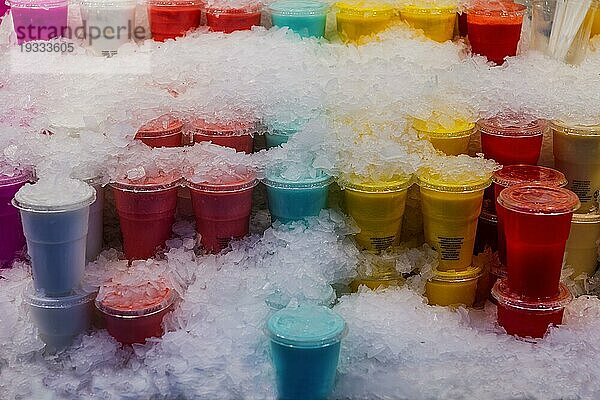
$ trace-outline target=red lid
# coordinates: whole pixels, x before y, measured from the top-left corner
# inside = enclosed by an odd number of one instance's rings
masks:
[[[164,115],[147,123],[140,128],[136,134],[136,138],[158,137],[165,136],[180,132],[183,128],[183,124],[180,120],[169,115]]]
[[[503,115],[487,119],[483,119],[477,122],[478,131],[490,135],[499,136],[522,137],[536,136],[543,135],[548,128],[548,123],[544,120],[533,120],[524,116],[509,116]]]
[[[252,121],[233,121],[210,123],[203,119],[198,119],[192,122],[192,126],[195,135],[216,136],[236,136],[252,134],[256,131],[256,123]]]
[[[226,193],[247,190],[257,185],[258,181],[255,172],[251,170],[247,170],[238,174],[226,174],[228,173],[221,174],[217,179],[209,178],[204,179],[201,181],[194,181],[192,177],[184,183],[190,188],[197,191]]]
[[[576,194],[564,188],[546,186],[531,184],[517,184],[502,190],[497,200],[498,204],[509,210],[530,214],[562,214],[571,213],[579,208],[580,202]]]
[[[245,6],[238,8],[229,7],[224,5],[220,6],[215,5],[206,7],[205,10],[207,13],[216,14],[244,14],[255,13],[260,12],[261,8],[260,4],[249,4]]]
[[[498,280],[492,288],[492,295],[499,303],[511,307],[531,311],[547,311],[549,312],[559,310],[565,307],[572,299],[572,295],[566,286],[561,283],[559,287],[559,292],[557,296],[549,298],[535,299],[523,297],[510,291],[506,278]]]
[[[128,317],[145,316],[159,312],[167,308],[175,301],[176,295],[172,289],[166,286],[164,282],[147,282],[146,284],[135,286],[129,286],[117,284],[102,287],[95,302],[98,309],[108,315]]]
[[[126,178],[117,180],[109,185],[115,188],[123,191],[140,192],[155,192],[167,190],[175,187],[181,182],[181,177],[173,175],[160,175],[157,177],[146,177],[136,180],[131,180]]]
[[[545,186],[560,187],[566,186],[568,182],[565,176],[562,172],[549,168],[540,166],[517,164],[519,165],[511,165],[503,167],[501,170],[494,172],[492,179],[494,183],[507,187],[517,184],[532,183],[540,184]]]
[[[31,170],[27,169],[23,169],[10,167],[6,165],[0,165],[0,186],[7,186],[22,183],[28,182],[33,178],[33,174]]]

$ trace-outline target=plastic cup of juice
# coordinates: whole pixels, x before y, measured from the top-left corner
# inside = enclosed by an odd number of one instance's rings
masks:
[[[401,19],[414,29],[422,30],[426,37],[438,42],[444,42],[453,39],[457,16],[457,6],[450,6],[440,7],[428,5],[419,6],[417,5],[408,5],[401,8],[400,13]]]
[[[510,290],[507,280],[502,280],[498,280],[492,289],[492,294],[495,299],[498,306],[497,311],[497,317],[499,325],[503,327],[508,334],[521,337],[542,338],[547,331],[549,326],[556,326],[562,324],[564,307],[573,299],[567,287],[561,284],[557,295],[551,298],[541,299],[530,299],[522,297]]]
[[[505,166],[515,164],[528,164],[533,165],[537,164],[541,151],[544,134],[548,128],[548,124],[542,120],[538,120],[532,121],[523,117],[496,117],[478,121],[477,128],[481,135],[481,142],[482,150],[486,158],[492,159]]]
[[[125,256],[128,260],[147,259],[153,256],[156,250],[164,244],[171,234],[171,229],[174,222],[177,198],[177,191],[179,184],[179,178],[162,176],[157,178],[147,178],[143,181],[120,180],[111,184],[119,217],[120,227],[123,238],[123,244]]]
[[[459,271],[451,270],[446,271],[434,270],[434,276],[427,281],[425,288],[425,294],[430,305],[449,306],[457,306],[462,305],[468,307],[472,307],[475,302],[478,284],[478,280],[481,275],[481,268],[471,266],[463,270]]]
[[[455,120],[452,124],[448,126],[435,122],[416,119],[413,122],[413,127],[421,139],[425,139],[432,143],[434,148],[441,151],[447,155],[453,155],[466,154],[468,150],[470,139],[474,132],[475,124],[460,120]]]
[[[386,29],[393,24],[397,14],[396,9],[389,5],[379,4],[371,2],[360,1],[355,3],[338,2],[333,6],[336,12],[337,30],[340,37],[343,42],[358,43],[366,40],[370,37]]]
[[[526,6],[519,4],[505,1],[493,2],[481,2],[481,1],[468,8],[467,20],[469,41],[471,45],[473,53],[487,57],[488,60],[499,65],[503,64],[506,57],[515,56],[517,52],[517,48],[521,37],[521,31],[523,18],[527,10]]]
[[[252,153],[254,136],[257,132],[257,126],[256,122],[248,121],[232,121],[220,123],[210,123],[202,119],[197,119],[192,124],[194,143],[207,142],[211,142],[214,144],[235,149],[238,152]]]
[[[245,30],[249,30],[254,26],[260,26],[261,18],[261,11],[260,6],[256,5],[240,8],[208,8],[204,11],[206,12],[207,24],[211,31],[216,32],[231,33],[235,31]]]
[[[579,206],[579,201],[574,193],[563,188],[526,184],[510,186],[501,192],[497,201],[498,217],[504,233],[506,252],[506,261],[508,284],[511,291],[525,297],[534,298],[549,298],[558,295],[560,276],[565,246],[570,231],[572,214]]]
[[[31,263],[34,288],[52,296],[61,296],[69,293],[79,285],[84,274],[89,214],[90,205],[96,200],[95,190],[84,182],[71,179],[64,179],[56,182],[44,181],[43,183],[27,184],[19,189],[13,200],[13,205],[19,209]]]
[[[440,256],[438,270],[443,271],[453,270],[458,271],[465,270],[471,265],[472,261],[478,219],[482,208],[484,189],[490,185],[491,179],[482,178],[450,184],[432,174],[426,172],[419,174],[417,182],[420,188],[425,236],[426,242],[436,250]]]
[[[196,0],[149,0],[148,5],[148,16],[152,38],[156,41],[163,42],[168,39],[174,39],[178,37],[183,37],[186,33],[199,27],[201,19],[201,3]]]
[[[30,309],[32,319],[38,330],[39,337],[46,345],[46,352],[51,353],[62,350],[70,346],[75,338],[79,335],[86,332],[91,326],[93,311],[93,303],[96,293],[78,288],[63,297],[50,297],[40,291],[36,291],[33,285],[28,285],[24,292],[24,301]]]
[[[154,148],[161,147],[180,147],[182,144],[182,134],[183,124],[180,120],[168,115],[164,115],[142,126],[136,134],[135,139],[139,140],[149,146]]]
[[[132,39],[133,32],[131,31],[135,26],[135,20],[136,0],[83,0],[81,4],[81,10],[82,20],[85,26],[99,28],[98,38],[87,36],[87,42],[98,55],[111,56],[117,53],[118,48]]]
[[[128,345],[136,343],[144,343],[149,338],[162,336],[164,332],[162,324],[164,316],[174,309],[174,303],[177,297],[176,292],[161,282],[149,282],[145,285],[139,286],[134,288],[116,284],[111,287],[102,287],[95,302],[96,308],[101,312],[109,334],[122,344]]]
[[[32,179],[32,172],[27,170],[16,169],[9,174],[0,172],[0,268],[7,268],[12,266],[13,261],[22,255],[25,245],[25,239],[18,209],[13,206],[11,202],[17,191],[26,183]]]
[[[201,239],[202,246],[209,252],[217,253],[226,248],[232,239],[238,239],[247,235],[249,231],[249,223],[252,204],[252,195],[254,187],[258,182],[253,171],[245,171],[238,176],[232,177],[222,177],[219,181],[203,182],[195,183],[187,180],[186,184],[190,189],[191,196],[196,222],[196,227]]]
[[[498,245],[498,221],[495,212],[488,209],[487,211],[484,206],[479,217],[477,228],[474,249],[474,256],[484,252],[486,248],[490,248],[492,252],[497,251]]]
[[[569,182],[567,188],[576,193],[581,201],[581,207],[577,212],[586,213],[597,207],[598,195],[600,188],[600,126],[568,125],[563,122],[551,122],[551,128],[553,132],[553,148],[555,168],[564,173]]]
[[[597,268],[598,258],[598,243],[600,240],[600,214],[596,211],[585,214],[573,214],[570,233],[566,245],[565,264],[571,267],[576,272],[571,276],[575,278],[584,273],[588,277],[592,277]]]
[[[280,0],[273,3],[269,6],[273,25],[277,27],[287,27],[291,30],[297,33],[302,37],[323,37],[325,32],[327,12],[329,7],[326,3],[310,0]]]
[[[83,180],[93,187],[96,193],[96,199],[90,206],[88,228],[88,233],[86,243],[86,261],[92,261],[96,259],[103,247],[103,219],[104,197],[104,188],[101,184],[99,177]]]
[[[267,193],[268,206],[272,220],[277,220],[283,223],[286,223],[298,220],[311,216],[317,216],[322,209],[326,207],[329,187],[333,180],[332,177],[320,170],[313,170],[312,173],[292,174],[288,174],[288,170],[287,165],[280,164],[267,169],[263,182],[266,187]]]
[[[48,40],[63,36],[67,28],[68,0],[10,0],[11,12],[14,30],[19,44],[31,41],[42,40]]]
[[[412,177],[398,176],[388,181],[366,181],[354,178],[340,180],[339,184],[343,189],[346,212],[355,220],[361,231],[355,237],[357,243],[360,247],[372,251],[379,251],[399,243],[408,189],[413,183]]]
[[[310,400],[325,399],[329,397],[334,387],[336,372],[340,353],[341,341],[346,331],[346,324],[342,317],[327,307],[305,304],[295,308],[285,308],[273,314],[267,322],[266,331],[270,339],[272,360],[276,374],[276,382],[279,399],[301,399]]]

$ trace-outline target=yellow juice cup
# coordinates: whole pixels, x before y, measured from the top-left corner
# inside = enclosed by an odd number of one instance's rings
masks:
[[[432,6],[423,6],[409,5],[401,8],[400,13],[401,19],[414,29],[422,30],[427,37],[438,42],[444,42],[453,39],[455,26],[457,19],[457,7],[453,6],[438,7]]]
[[[356,222],[361,231],[355,237],[357,244],[362,248],[372,251],[380,251],[399,243],[407,195],[407,190],[413,182],[412,177],[396,177],[389,181],[364,182],[350,179],[339,181],[340,186],[343,190],[346,211]]]
[[[334,8],[336,12],[337,30],[342,41],[353,43],[358,43],[364,41],[369,37],[388,28],[394,22],[397,12],[392,6],[361,1],[354,3],[339,2],[335,3]]]
[[[415,119],[412,125],[420,138],[425,139],[432,143],[434,148],[441,151],[447,155],[453,155],[466,154],[468,150],[470,139],[474,132],[475,124],[461,120],[456,120],[447,126],[434,121],[427,121]]]
[[[424,173],[419,175],[417,183],[420,187],[425,237],[426,242],[440,254],[439,271],[466,270],[472,263],[473,253],[478,219],[482,206],[484,191],[491,183],[491,179],[484,179],[465,181],[461,184],[448,184],[431,174]]]
[[[429,305],[450,306],[456,306],[463,305],[471,308],[475,302],[478,284],[478,280],[481,274],[481,269],[478,267],[470,267],[463,271],[444,271],[434,270],[434,277],[427,281],[425,288],[425,292]]]
[[[597,211],[585,214],[573,214],[570,234],[566,244],[565,264],[571,267],[575,271],[571,278],[575,278],[584,273],[589,277],[594,274],[597,268],[598,252],[598,242],[600,239],[600,215]]]

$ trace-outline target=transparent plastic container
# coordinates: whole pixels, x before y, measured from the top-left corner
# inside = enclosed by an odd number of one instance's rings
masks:
[[[42,40],[48,40],[63,36],[67,27],[68,5],[68,0],[9,0],[13,22],[14,31],[16,35],[18,44],[31,41]]]
[[[184,36],[188,32],[200,27],[202,10],[200,1],[194,0],[148,0],[148,16],[152,38],[156,41],[163,42],[168,39],[173,39]]]
[[[88,32],[86,39],[87,44],[91,46],[98,55],[111,56],[115,54],[120,46],[134,39],[135,21],[136,0],[82,0],[81,5],[82,22],[88,27],[93,27],[99,30],[98,37],[91,37]]]

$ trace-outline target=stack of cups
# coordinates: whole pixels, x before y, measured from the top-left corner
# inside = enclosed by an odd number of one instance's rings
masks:
[[[418,134],[419,138],[428,140],[433,146],[436,149],[447,155],[453,155],[466,154],[468,150],[470,139],[474,131],[475,124],[461,120],[456,120],[452,121],[448,124],[442,124],[437,122],[415,119],[413,123],[413,127]]]
[[[440,255],[439,265],[434,272],[434,276],[426,283],[426,293],[429,303],[444,306],[461,304],[468,306],[473,306],[481,269],[472,265],[473,253],[478,220],[482,207],[484,191],[492,182],[488,177],[469,179],[449,183],[435,174],[426,170],[419,174],[417,182],[420,188],[424,226],[425,239]]]
[[[201,118],[193,121],[191,126],[193,134],[193,139],[195,143],[206,142],[211,142],[214,144],[235,149],[238,152],[252,153],[253,149],[253,140],[258,131],[257,124],[255,121],[234,121],[219,123],[210,123]]]
[[[18,209],[11,204],[12,199],[19,189],[26,183],[32,179],[31,171],[9,168],[5,166],[0,166],[0,198],[0,268],[10,268],[15,260],[21,256],[25,246],[25,239]],[[13,171],[8,172],[9,169]]]
[[[69,179],[58,181],[49,181],[23,186],[15,195],[12,204],[20,210],[33,276],[33,284],[26,289],[24,297],[30,308],[33,319],[39,330],[40,338],[46,343],[48,351],[56,351],[68,346],[75,337],[89,328],[92,314],[92,302],[95,294],[80,288],[86,261],[86,246],[90,205],[95,202],[95,190],[85,182]],[[61,187],[60,193],[55,189]]]
[[[497,207],[498,217],[505,240],[507,277],[496,282],[491,292],[498,304],[498,322],[509,334],[525,337],[539,338],[544,336],[548,326],[561,324],[564,307],[571,299],[571,295],[566,287],[559,282],[566,242],[570,232],[572,215],[580,204],[576,194],[564,188],[544,186],[537,184],[518,184],[502,190],[497,198]]]
[[[183,136],[182,132],[183,128],[183,123],[179,120],[169,115],[164,115],[142,126],[136,134],[135,139],[139,140],[150,147],[156,148],[159,147],[180,147],[182,144]]]

